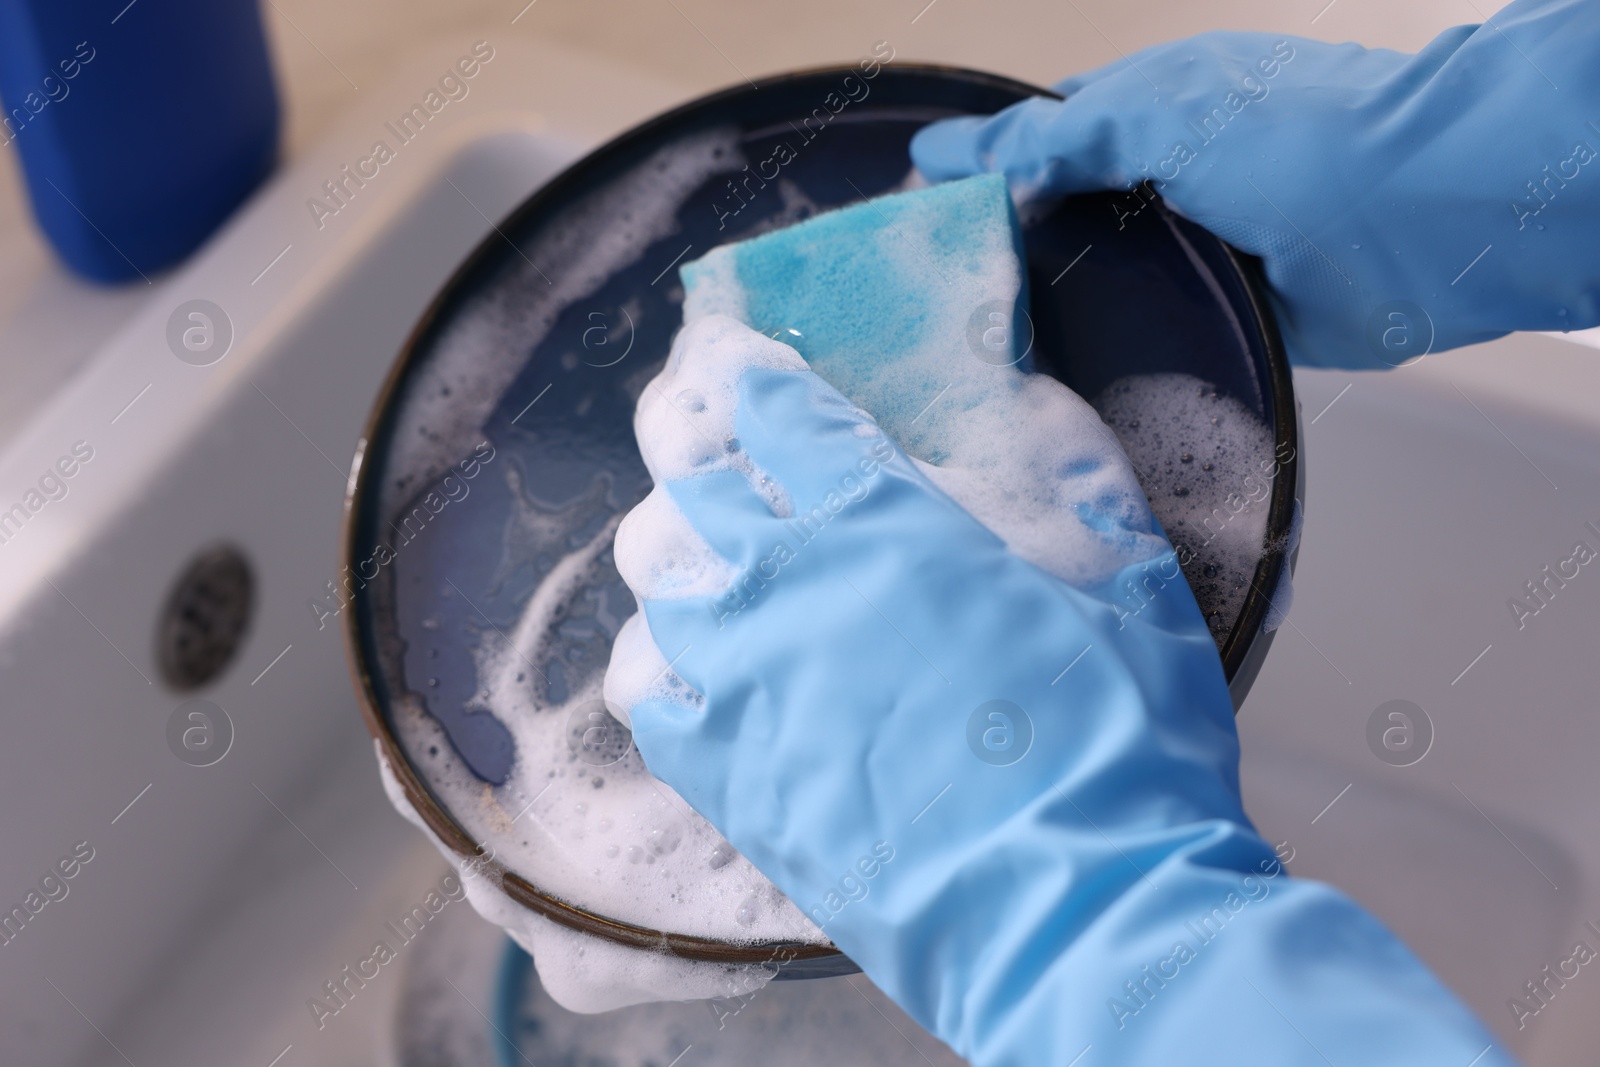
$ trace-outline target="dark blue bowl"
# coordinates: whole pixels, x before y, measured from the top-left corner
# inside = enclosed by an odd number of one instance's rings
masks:
[[[368,723],[412,803],[435,833],[464,858],[480,850],[413,769],[439,752],[407,753],[392,730],[395,701],[419,700],[445,730],[459,757],[487,783],[504,781],[514,756],[509,733],[491,714],[467,707],[479,689],[471,648],[481,636],[509,631],[558,552],[520,558],[505,550],[507,526],[583,497],[589,517],[577,537],[640,500],[651,486],[631,433],[636,389],[659,365],[681,320],[676,265],[723,243],[894,188],[907,175],[909,138],[926,122],[958,114],[987,114],[1045,90],[980,72],[894,65],[868,78],[860,67],[797,73],[717,93],[652,120],[593,152],[534,194],[488,236],[430,306],[403,350],[371,418],[348,506],[344,561],[357,577],[346,632]],[[1036,364],[1086,397],[1128,373],[1182,372],[1204,379],[1254,409],[1271,428],[1282,464],[1270,497],[1266,545],[1244,606],[1218,646],[1237,704],[1253,680],[1272,636],[1262,630],[1270,595],[1289,561],[1285,551],[1300,475],[1295,405],[1286,358],[1252,265],[1219,240],[1139,193],[1072,197],[1025,229]],[[596,213],[595,192],[632,174],[644,197],[674,180],[669,170],[638,172],[665,150],[710,136],[733,146],[725,170],[691,184],[671,222],[638,239],[637,255],[585,276],[583,263],[606,240],[639,230],[648,212],[627,202]],[[539,913],[580,930],[695,958],[745,963],[768,959],[774,949],[652,931],[596,916],[484,858],[512,896]],[[580,610],[562,620],[546,670],[556,691],[605,666],[615,629],[632,609],[632,597],[609,567],[592,581]],[[836,973],[849,964],[830,947],[805,946],[791,970]],[[465,460],[478,441],[489,441],[495,457],[468,474],[418,459]],[[477,362],[462,371],[457,340],[469,329],[487,330]]]

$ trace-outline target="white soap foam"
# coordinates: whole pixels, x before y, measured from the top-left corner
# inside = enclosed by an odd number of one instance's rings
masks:
[[[582,934],[543,917],[517,903],[487,875],[485,867],[454,855],[430,830],[409,803],[381,748],[375,743],[381,778],[388,798],[397,810],[416,826],[457,866],[468,901],[481,916],[502,928],[534,958],[542,984],[553,1000],[569,1011],[594,1014],[645,1003],[747,996],[762,988],[772,978],[773,969],[759,965],[725,965],[686,960],[668,953],[641,950]]]
[[[511,732],[516,755],[506,783],[497,787],[478,779],[456,756],[442,729],[414,698],[399,699],[390,712],[416,772],[462,828],[520,876],[551,896],[605,917],[651,929],[734,942],[827,942],[824,935],[669,787],[650,776],[624,727],[612,718],[600,669],[573,678],[559,700],[544,676],[562,657],[564,634],[609,571],[612,541],[622,517],[606,513],[605,495],[597,485],[539,521],[519,525],[530,552],[557,549],[565,552],[545,575],[509,633],[486,627],[474,649],[480,689],[466,709],[491,712]],[[554,997],[574,1011],[602,1011],[630,1003],[730,995],[728,983],[745,971],[622,946],[569,931],[515,903],[496,887],[481,885],[468,894],[483,916],[504,927],[531,952]],[[611,696],[629,708],[646,694],[693,702],[695,697],[654,650],[628,658],[635,673],[611,679]],[[623,627],[620,646],[639,651],[641,619],[635,615]],[[702,549],[708,576],[726,566]],[[682,580],[683,568],[671,568],[669,581]],[[575,530],[591,531],[574,545]],[[680,517],[681,531],[698,538]],[[513,492],[519,480],[507,469]]]
[[[503,864],[546,893],[601,916],[652,929],[734,942],[827,942],[825,935],[669,787],[653,778],[609,707],[630,707],[648,695],[693,702],[696,698],[649,643],[642,616],[630,616],[617,640],[635,674],[620,673],[604,683],[601,669],[576,677],[559,700],[540,677],[556,660],[565,663],[562,632],[604,577],[619,515],[605,515],[605,494],[591,491],[562,512],[564,522],[528,517],[566,548],[572,530],[594,530],[551,567],[509,634],[487,629],[474,650],[481,689],[466,707],[493,712],[513,736],[516,756],[507,781],[497,787],[471,774],[416,696],[399,698],[390,712],[411,764],[459,825]],[[759,968],[731,968],[603,942],[538,916],[480,878],[468,896],[485,918],[506,928],[533,956],[552,996],[572,1011],[604,1011],[644,1001],[736,996],[734,985],[765,981]],[[419,823],[402,795],[392,786],[389,800]]]
[[[620,516],[612,516],[548,571],[509,634],[488,630],[474,650],[481,689],[466,708],[491,712],[511,733],[517,754],[506,782],[497,788],[476,778],[454,755],[436,722],[422,713],[395,716],[410,751],[438,748],[438,755],[412,762],[464,830],[495,849],[507,866],[550,894],[606,917],[675,933],[749,941],[776,940],[824,941],[823,935],[666,785],[650,776],[626,732],[606,708],[601,671],[576,679],[562,699],[552,699],[542,674],[560,654],[561,629],[604,572]],[[692,701],[693,693],[655,655],[629,659],[637,674],[613,680],[612,691],[633,706],[639,693],[657,692]]]
[[[762,336],[732,318],[715,314],[690,323],[676,337],[664,367],[641,394],[635,410],[634,429],[643,460],[657,486],[640,507],[652,522],[671,522],[671,514],[659,501],[667,498],[664,483],[723,470],[742,472],[778,517],[792,515],[792,504],[783,489],[755,467],[739,446],[734,428],[740,375],[755,367],[783,370],[807,370],[807,363],[789,346]],[[692,596],[723,592],[729,583],[725,581],[717,587],[664,595]],[[664,559],[649,566],[672,565]],[[636,593],[642,587],[628,581]]]
[[[998,535],[1014,553],[1069,583],[1084,588],[1105,580],[1125,566],[1152,558],[1167,549],[1153,526],[1148,506],[1126,457],[1093,408],[1066,387],[1049,376],[1016,372],[1022,380],[1010,385],[1009,403],[976,406],[950,425],[955,437],[967,433],[986,439],[979,445],[951,444],[942,464],[917,461],[933,482]]]
[[[1114,381],[1093,403],[1116,434],[1136,470],[1152,508],[1185,565],[1184,570],[1214,636],[1220,641],[1231,631],[1246,598],[1265,545],[1271,486],[1275,472],[1272,432],[1252,410],[1198,378],[1184,374],[1137,375]]]
[[[714,129],[685,138],[659,150],[646,161],[581,199],[529,246],[509,274],[469,297],[436,341],[429,362],[418,371],[410,403],[397,412],[388,467],[409,474],[403,488],[386,479],[378,505],[387,512],[397,509],[419,486],[431,483],[481,439],[482,427],[534,347],[541,342],[564,309],[597,291],[618,269],[638,259],[647,247],[676,230],[675,214],[692,192],[717,173],[737,170],[745,163],[733,129]],[[543,289],[540,299],[529,300],[522,294]]]
[[[704,699],[675,673],[652,639],[642,610],[638,610],[622,626],[613,644],[610,665],[604,677],[602,695],[612,714],[631,729],[631,709],[646,700],[659,699],[699,707]]]

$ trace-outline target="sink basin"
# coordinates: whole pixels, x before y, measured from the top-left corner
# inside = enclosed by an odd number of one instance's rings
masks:
[[[0,953],[0,1061],[20,1063],[268,1062],[293,1044],[285,1064],[381,1062],[382,983],[319,1030],[305,1003],[436,882],[444,865],[384,801],[353,697],[338,626],[310,610],[337,576],[338,536],[350,457],[384,374],[427,302],[495,220],[584,150],[683,94],[630,72],[554,50],[503,44],[471,89],[320,228],[306,204],[456,58],[453,51],[401,66],[391,87],[373,87],[323,144],[277,176],[185,268],[156,282],[128,321],[0,443],[0,497],[18,502],[63,455],[80,456],[66,493],[7,529],[0,551],[0,666],[8,742],[0,752],[0,852],[7,910],[80,841],[94,854],[54,900],[9,938]],[[157,655],[157,635],[173,581],[198,554],[222,542],[238,548],[253,575],[254,601],[242,642],[220,676],[190,693],[167,688]],[[179,755],[190,699],[210,702],[196,729],[232,734],[210,766]],[[189,327],[233,339],[200,356],[180,344]],[[210,304],[205,325],[186,317],[194,300]]]
[[[1600,949],[1600,938],[1584,922],[1600,919],[1600,843],[1592,832],[1600,802],[1592,764],[1600,739],[1593,703],[1600,679],[1592,638],[1600,624],[1600,575],[1585,567],[1522,625],[1507,603],[1584,541],[1600,550],[1600,478],[1600,380],[1593,353],[1566,339],[1518,335],[1379,375],[1297,371],[1311,493],[1301,546],[1293,612],[1240,714],[1246,806],[1269,839],[1294,848],[1291,872],[1339,884],[1386,921],[1476,1010],[1511,1049],[1532,1064],[1589,1063],[1600,1032],[1600,981],[1583,970],[1531,1017],[1508,1004],[1546,967],[1568,959],[1577,940]],[[1398,755],[1368,741],[1369,719],[1395,699],[1422,709],[1411,729],[1432,734],[1431,747]]]

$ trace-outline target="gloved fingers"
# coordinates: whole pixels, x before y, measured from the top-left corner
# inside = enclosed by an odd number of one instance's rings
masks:
[[[1068,100],[1025,99],[991,117],[950,119],[926,127],[914,136],[910,150],[917,169],[933,182],[991,171],[1005,173],[1015,194],[1060,195],[1107,189],[1128,189],[1145,178],[1174,178],[1178,167],[1213,138],[1189,124],[1197,116],[1219,123],[1271,92],[1271,81],[1295,53],[1286,39],[1263,34],[1212,33],[1152,46],[1091,71],[1064,79],[1056,87]],[[1183,143],[1186,149],[1174,164],[1174,146]]]
[[[709,760],[704,747],[699,744],[696,736],[704,725],[704,708],[670,700],[648,699],[634,706],[631,715],[631,729],[637,747],[655,778],[674,781],[676,791],[701,811],[693,767]]]
[[[708,714],[704,705],[690,705],[678,701],[652,698],[635,705],[631,713],[632,740],[653,777],[672,784],[670,789],[715,825],[726,825],[724,814],[729,781],[738,757],[736,724],[730,724],[726,707],[719,718]]]
[[[1060,195],[1111,188],[1127,188],[1133,176],[1121,155],[1122,123],[1118,112],[1068,101],[1033,98],[1018,103],[988,118],[965,117],[946,120],[926,126],[913,137],[910,151],[916,168],[931,181],[944,181],[992,171],[1005,174],[1014,192],[1026,195]]]
[[[805,371],[806,363],[792,348],[764,336],[728,316],[709,315],[687,324],[677,335],[664,369],[647,385],[636,406],[634,428],[642,457],[657,485],[740,465],[734,427],[739,377],[752,366]]]
[[[875,420],[814,372],[794,373],[753,368],[741,380],[737,422],[739,439],[751,462],[781,486],[787,495],[790,515],[799,519],[821,504],[836,514],[843,506],[863,499],[886,465],[892,465],[904,476],[937,492]]]
[[[732,566],[714,571],[715,587],[700,584],[694,591],[695,596],[717,596],[726,592],[739,573],[754,565],[764,550],[770,548],[788,514],[786,497],[768,475],[758,474],[754,485],[750,473],[729,470],[668,483],[665,487],[678,514],[716,558]],[[682,551],[681,547],[659,542],[648,551]],[[663,599],[635,587],[644,600]],[[628,551],[646,549],[629,543]]]
[[[611,713],[626,726],[632,728],[634,710],[645,704],[669,705],[686,713],[693,713],[703,705],[703,697],[679,676],[654,640],[648,625],[647,617],[641,605],[639,610],[624,622],[613,643],[611,658],[603,682],[602,697]]]
[[[620,576],[641,601],[694,599],[721,595],[746,565],[755,545],[767,540],[765,530],[776,522],[769,505],[752,488],[744,472],[726,469],[658,485],[620,522],[614,544],[614,557]]]

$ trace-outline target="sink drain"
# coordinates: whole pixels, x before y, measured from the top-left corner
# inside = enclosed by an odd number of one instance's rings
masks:
[[[233,658],[247,630],[253,608],[254,581],[249,565],[240,550],[227,544],[207,549],[195,557],[177,579],[158,623],[157,656],[163,680],[175,691],[198,689],[218,676]]]

